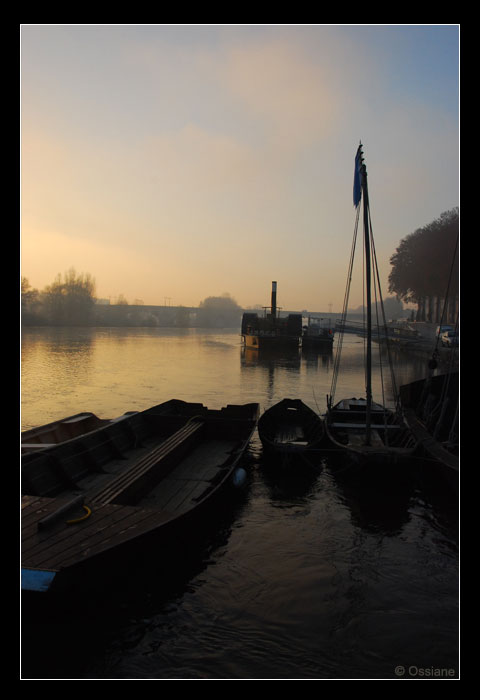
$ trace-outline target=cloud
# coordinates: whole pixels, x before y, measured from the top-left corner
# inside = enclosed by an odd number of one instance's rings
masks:
[[[336,92],[329,78],[326,67],[303,54],[294,43],[280,40],[271,40],[257,44],[237,45],[225,50],[223,58],[219,63],[218,76],[222,86],[248,115],[258,120],[257,126],[261,127],[266,141],[270,148],[280,149],[282,153],[289,153],[326,139],[334,128],[338,105]]]
[[[46,236],[43,250],[50,252],[44,266],[63,249],[66,254],[46,282],[75,263],[74,253],[98,280],[111,279],[112,262],[120,277],[117,292],[142,297],[147,286],[178,300],[193,282],[198,296],[217,295],[227,288],[240,302],[262,302],[271,278],[295,279],[298,303],[307,307],[307,290],[324,283],[327,295],[343,295],[344,261],[348,259],[354,214],[351,198],[354,153],[361,138],[366,149],[378,250],[389,256],[402,237],[454,205],[457,141],[453,120],[435,105],[429,106],[421,89],[410,90],[415,76],[402,77],[401,54],[390,55],[386,39],[379,52],[358,30],[321,27],[309,28],[222,27],[204,32],[179,28],[147,31],[127,29],[111,33],[109,42],[100,41],[103,31],[95,32],[94,53],[72,52],[69,32],[60,45],[42,38],[40,54],[33,44],[22,61],[27,77],[22,104],[22,224],[26,247]],[[48,236],[53,230],[73,237],[69,258],[65,237],[56,243]],[[130,272],[136,276],[137,290],[132,293],[123,285]],[[75,31],[77,50],[91,34]],[[103,272],[93,270],[88,261],[105,263]]]
[[[202,195],[219,187],[226,188],[246,183],[254,176],[258,164],[255,152],[247,145],[223,133],[214,133],[192,123],[176,131],[160,134],[144,144],[144,154],[150,177],[161,182],[170,192],[184,190],[186,185],[192,191]]]

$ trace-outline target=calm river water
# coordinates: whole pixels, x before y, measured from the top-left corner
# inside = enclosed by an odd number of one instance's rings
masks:
[[[417,679],[458,677],[458,542],[457,499],[440,487],[420,479],[407,488],[383,491],[337,481],[325,460],[306,480],[275,480],[264,467],[260,442],[256,433],[246,459],[247,485],[218,517],[217,527],[197,540],[191,556],[171,579],[153,570],[139,574],[134,587],[121,585],[105,598],[62,601],[56,609],[22,610],[22,679]],[[141,410],[174,397],[215,407],[257,401],[264,410],[284,397],[299,398],[323,414],[331,386],[334,354],[265,358],[243,350],[238,330],[117,328],[77,329],[30,328],[22,332],[21,430],[86,410],[109,419],[131,410]],[[336,397],[364,395],[363,339],[346,335]],[[426,360],[399,355],[395,356],[397,385],[425,377]],[[382,401],[376,384],[373,398]]]

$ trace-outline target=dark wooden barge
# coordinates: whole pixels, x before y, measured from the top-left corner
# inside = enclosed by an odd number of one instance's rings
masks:
[[[415,455],[429,472],[439,476],[455,489],[459,489],[459,373],[454,371],[409,383],[400,387],[400,396],[406,424],[417,440]]]
[[[302,349],[309,351],[332,350],[335,331],[335,326],[330,319],[314,317],[309,316],[307,325],[303,326],[302,341]]]
[[[280,317],[279,310],[277,306],[277,281],[272,282],[271,307],[264,307],[264,315],[260,316],[253,312],[244,312],[242,319],[241,333],[245,347],[260,350],[279,350],[298,351],[301,345],[302,327],[302,314],[289,314],[285,317]]]
[[[211,410],[200,404],[171,400],[142,412],[134,413],[91,432],[49,448],[24,455],[22,461],[22,591],[42,592],[67,590],[74,587],[101,588],[105,577],[155,546],[156,550],[180,532],[188,533],[204,518],[225,488],[233,484],[239,472],[239,464],[257,424],[259,404],[229,405],[219,410]]]

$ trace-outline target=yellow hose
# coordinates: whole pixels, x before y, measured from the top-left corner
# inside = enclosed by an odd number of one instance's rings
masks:
[[[84,505],[82,506],[85,511],[86,511],[85,515],[82,516],[78,518],[69,520],[68,519],[67,524],[74,524],[85,520],[90,516],[92,511],[91,510],[88,506]]]

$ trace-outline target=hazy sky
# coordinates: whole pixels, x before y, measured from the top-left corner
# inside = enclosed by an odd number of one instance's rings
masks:
[[[98,297],[141,299],[147,304],[197,305],[203,298],[228,293],[243,307],[269,304],[272,279],[278,281],[278,304],[286,309],[336,310],[342,307],[355,218],[352,196],[354,158],[360,139],[364,145],[374,235],[385,297],[391,257],[402,238],[459,204],[458,122],[459,32],[458,25],[260,25],[23,25],[21,29],[21,130],[22,274],[39,290],[72,267],[95,277]],[[350,306],[362,304],[360,287],[353,285]]]

